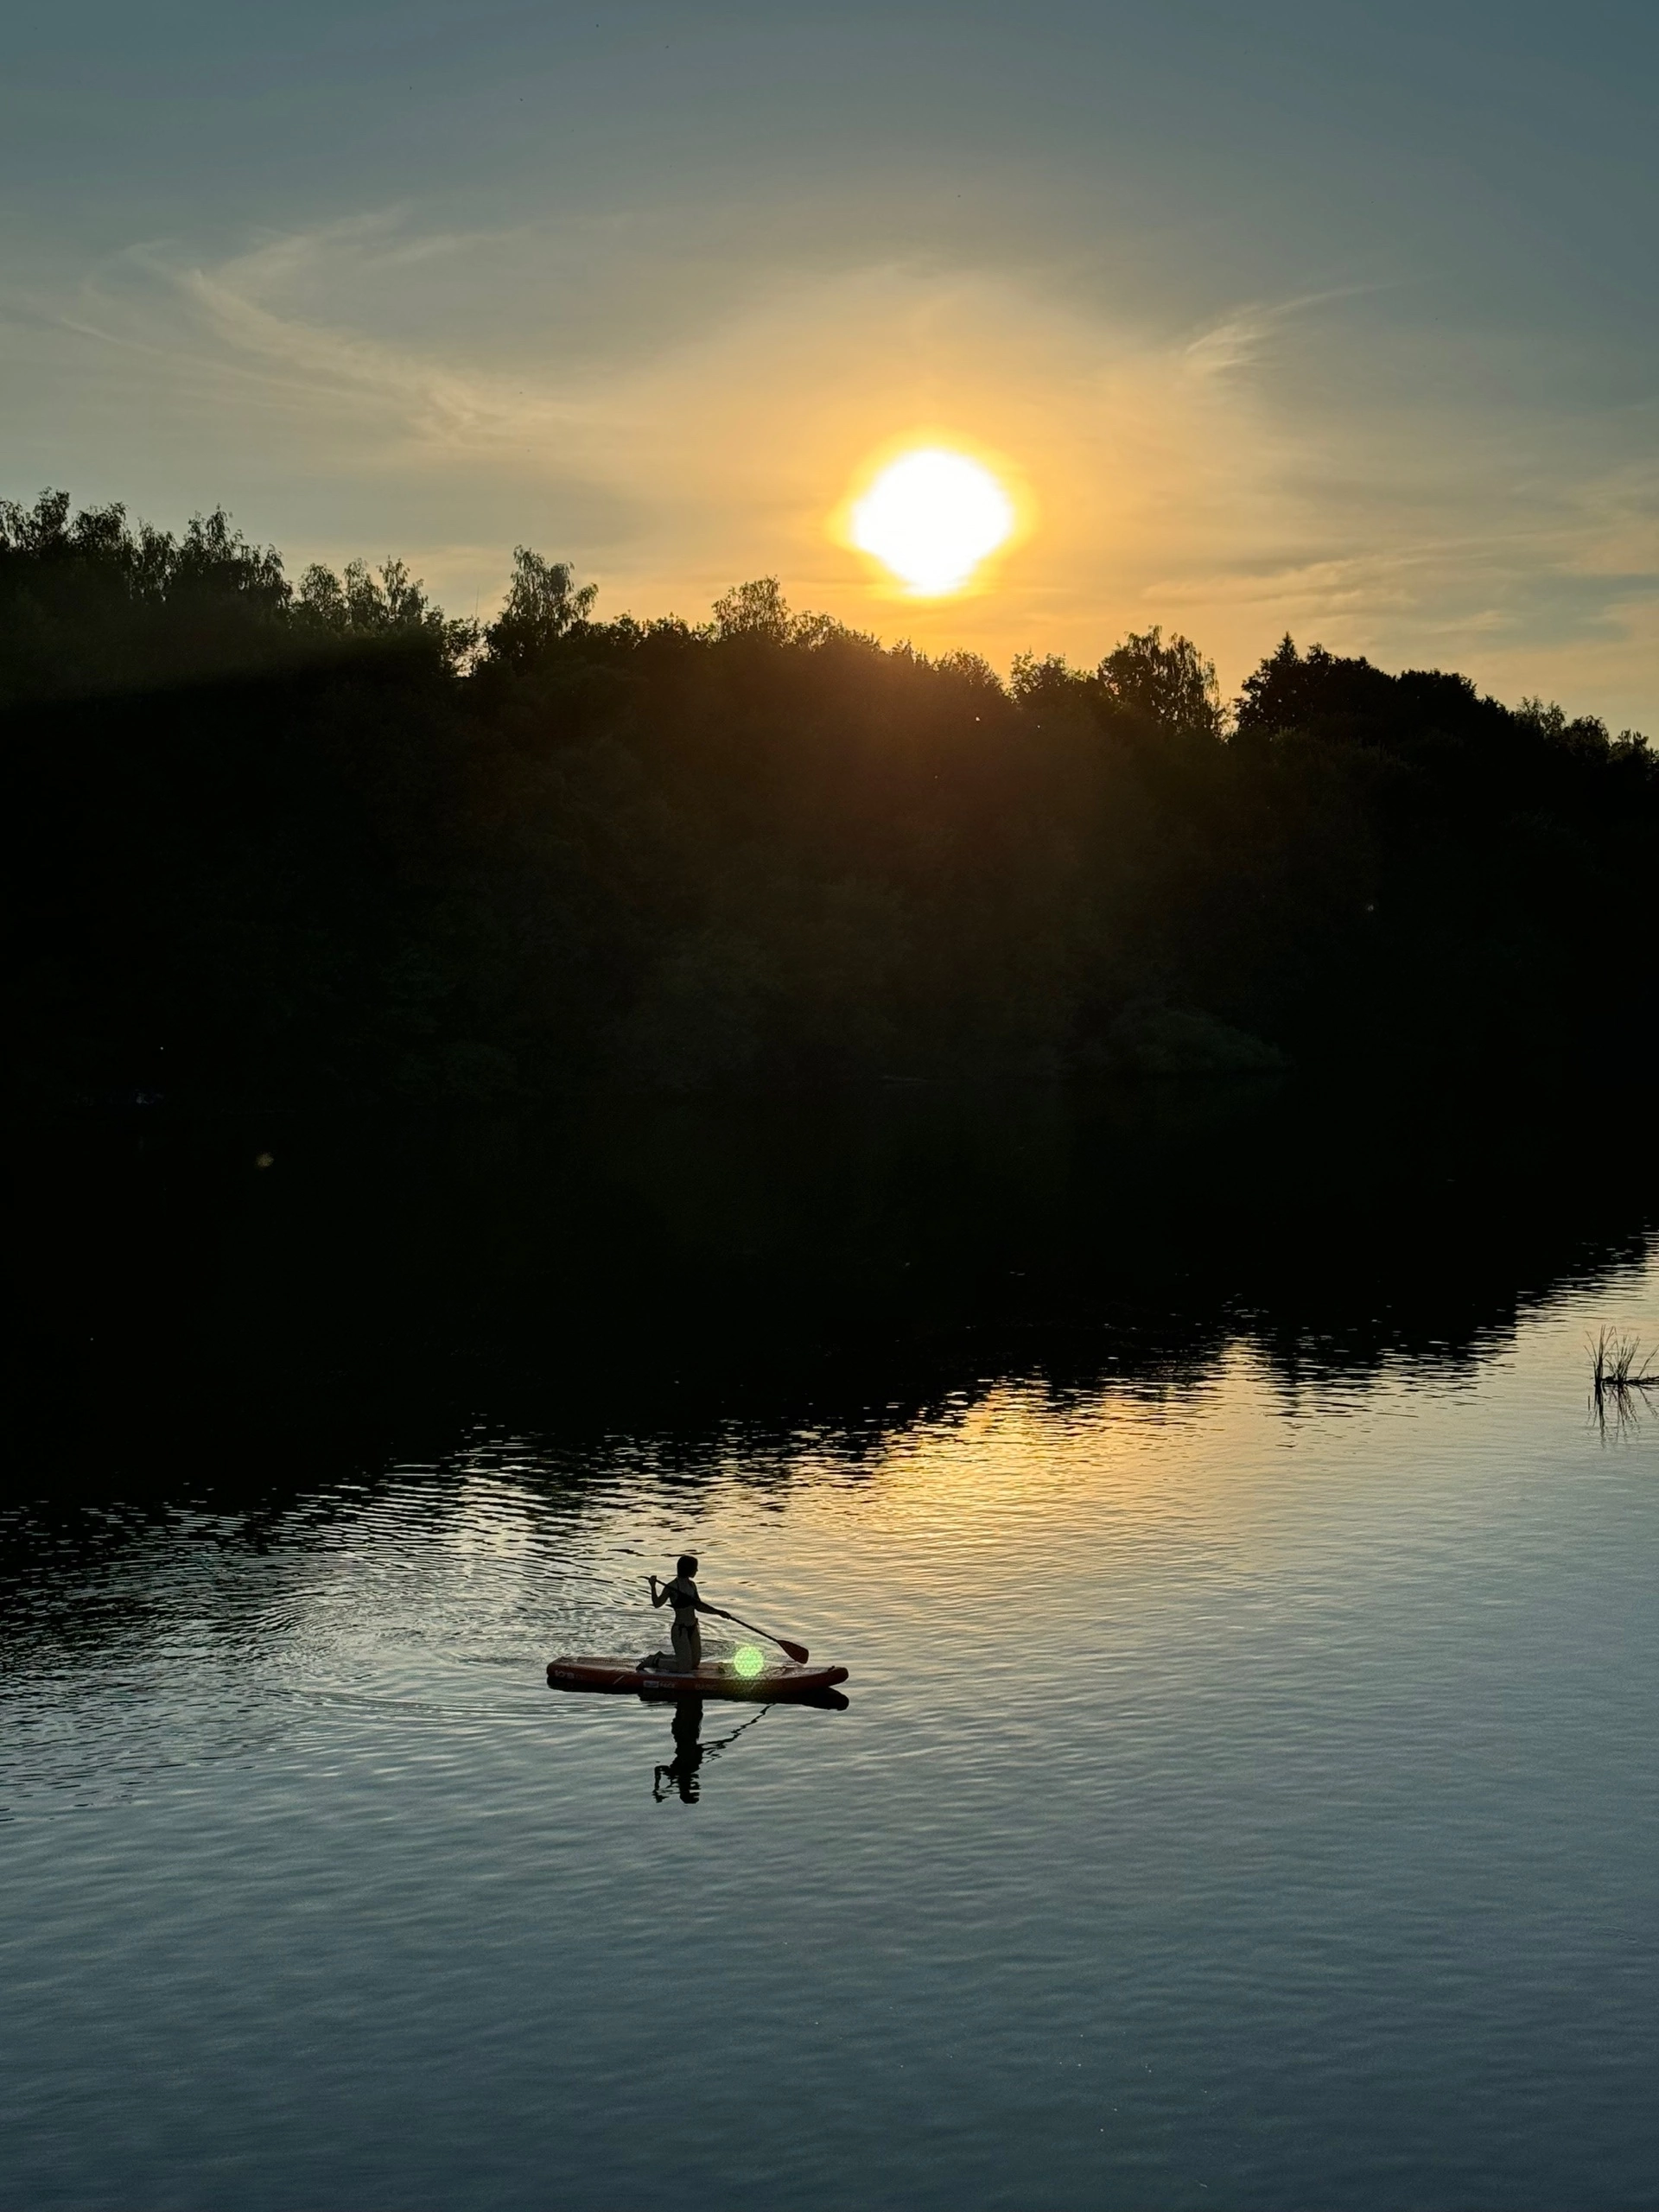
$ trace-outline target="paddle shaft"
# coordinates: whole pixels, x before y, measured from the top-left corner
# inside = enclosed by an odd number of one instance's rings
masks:
[[[785,1639],[721,1609],[722,1617],[777,1643],[788,1656],[798,1663],[805,1664],[810,1657],[808,1648],[799,1643]]]

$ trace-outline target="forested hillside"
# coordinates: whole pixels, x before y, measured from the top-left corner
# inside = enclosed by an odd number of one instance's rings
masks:
[[[1354,1064],[1465,1071],[1642,1060],[1651,1035],[1631,997],[1659,855],[1659,761],[1643,739],[1533,702],[1507,709],[1452,673],[1383,671],[1284,640],[1225,711],[1198,651],[1154,631],[1127,639],[1090,671],[1027,658],[1006,683],[971,656],[934,660],[788,610],[770,582],[741,586],[702,624],[602,618],[567,569],[521,550],[502,616],[483,631],[446,618],[400,565],[301,578],[213,515],[177,540],[54,496],[0,509],[0,672],[13,920],[10,1026],[25,1103],[139,1096],[326,1103],[332,1098],[531,1100],[603,1082],[669,1090],[1110,1070],[1143,1077]]]

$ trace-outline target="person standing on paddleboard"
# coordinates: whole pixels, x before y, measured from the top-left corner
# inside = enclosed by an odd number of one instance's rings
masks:
[[[653,1609],[670,1603],[675,1613],[671,1635],[674,1671],[687,1674],[696,1673],[702,1662],[701,1634],[697,1618],[699,1612],[719,1618],[731,1618],[721,1610],[702,1601],[695,1580],[699,1563],[696,1555],[683,1554],[677,1559],[675,1580],[663,1586],[653,1573],[649,1578]]]

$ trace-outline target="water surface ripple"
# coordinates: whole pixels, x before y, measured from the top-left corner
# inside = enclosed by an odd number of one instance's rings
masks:
[[[722,1432],[690,1448],[632,1434],[572,1447],[481,1431],[443,1461],[250,1503],[136,1500],[11,1510],[5,1519],[0,2053],[6,2201],[130,2211],[562,2207],[598,2212],[662,2194],[756,2211],[1103,2205],[1651,2206],[1659,2165],[1659,1784],[1650,1748],[1659,1674],[1659,1459],[1653,1430],[1605,1436],[1586,1415],[1583,1340],[1603,1319],[1659,1334],[1659,1271],[1624,1268],[1541,1305],[1459,1366],[1388,1361],[1353,1384],[1315,1357],[1295,1384],[1243,1347],[1186,1385],[1060,1392],[1015,1376],[868,1433]],[[556,1650],[645,1648],[644,1574],[693,1545],[708,1591],[850,1667],[847,1712],[708,1707],[694,1746],[658,1707],[550,1694],[542,1670]]]

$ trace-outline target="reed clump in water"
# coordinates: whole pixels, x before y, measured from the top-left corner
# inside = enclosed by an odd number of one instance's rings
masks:
[[[1589,1403],[1604,1432],[1611,1418],[1616,1428],[1621,1429],[1637,1420],[1649,1394],[1659,1389],[1659,1368],[1655,1365],[1655,1354],[1646,1351],[1637,1337],[1604,1325],[1588,1346],[1592,1366]]]

